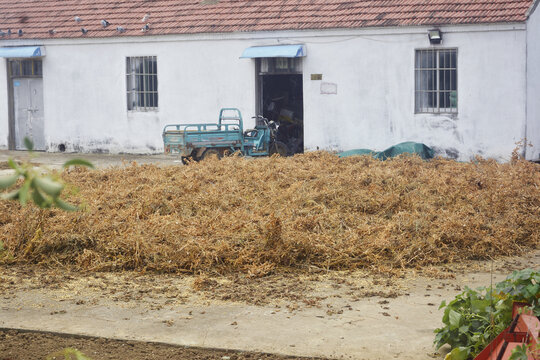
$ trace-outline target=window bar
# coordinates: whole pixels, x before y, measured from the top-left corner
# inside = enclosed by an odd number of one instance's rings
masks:
[[[442,76],[441,82],[439,90],[440,91],[439,98],[440,103],[439,112],[441,112],[441,108],[444,109],[446,108],[446,101],[445,94],[446,86],[445,88],[446,62],[446,51],[442,51],[442,64],[440,69],[439,72],[438,70],[440,78]],[[442,100],[441,102],[441,98],[442,96]]]
[[[148,63],[148,74],[147,78],[148,86],[148,93],[147,98],[148,96],[148,103],[150,107],[154,106],[152,99],[153,86],[152,84],[153,68],[152,61],[152,57],[150,57]]]
[[[434,89],[436,97],[435,107],[434,112],[440,112],[440,97],[439,93],[440,85],[439,71],[435,70],[436,72],[436,83]],[[440,68],[440,56],[438,52],[435,57],[436,62],[435,66],[436,70]]]
[[[148,69],[149,63],[149,57],[145,57],[143,61],[143,68],[144,76],[143,74],[144,84],[143,90],[144,94],[145,110],[146,110],[150,107],[148,96],[149,86],[148,77],[149,67]]]
[[[418,96],[419,82],[418,80],[419,76],[418,72],[415,68],[415,111],[418,111],[420,106],[419,104],[419,100],[420,98]],[[418,59],[414,60],[417,61],[417,60]]]
[[[147,110],[149,106],[148,99],[148,68],[149,58],[144,56],[143,61],[143,83],[144,103],[144,109]]]
[[[452,72],[451,70],[449,75],[450,79],[450,94],[449,98],[450,104],[449,103],[450,110],[451,112],[455,112],[457,109],[458,108],[453,106],[450,96],[454,90],[453,81]],[[451,65],[452,71],[455,64],[453,62],[451,57]],[[457,89],[456,90],[457,92]]]
[[[450,70],[451,64],[451,60],[450,58],[451,54],[448,50],[447,54],[447,58],[445,60],[444,81],[444,86],[445,94],[444,101],[445,109],[450,109],[450,105],[449,94],[450,96],[449,90],[450,90],[449,86],[449,82],[446,81],[447,77],[451,77]]]
[[[139,83],[137,87],[138,95],[138,104],[139,110],[144,110],[144,96],[143,92],[144,88],[144,78],[143,71],[144,73],[143,64],[143,59],[142,57],[138,57],[137,78],[138,76],[139,82]]]
[[[146,110],[145,88],[145,58],[141,56],[140,69],[140,79],[142,80],[142,84],[140,89],[141,95],[141,105],[143,110]]]
[[[437,100],[438,102],[437,96],[438,76],[436,68],[437,68],[437,55],[436,51],[432,50],[430,50],[430,55],[432,60],[430,66],[430,70],[433,81],[432,82],[432,86],[430,90],[431,92],[431,96],[432,100],[430,106],[431,104],[431,111],[436,113],[437,109]]]
[[[140,105],[141,107],[140,100],[140,86],[139,65],[139,58],[135,56],[134,61],[134,69],[135,89],[134,89],[136,96],[136,102],[135,100],[136,107],[135,105],[136,110],[140,110]]]
[[[424,79],[424,75],[422,71],[423,51],[420,51],[419,56],[418,63],[419,81],[420,79],[419,88],[419,94],[421,95],[420,102],[420,107],[419,111],[424,113],[425,109],[425,103],[426,105],[425,99],[426,95],[424,91],[424,83],[425,83],[427,79]]]

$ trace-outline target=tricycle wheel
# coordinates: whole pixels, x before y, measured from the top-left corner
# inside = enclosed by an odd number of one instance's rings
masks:
[[[229,148],[225,148],[221,150],[221,157],[228,157],[233,155],[235,153]]]
[[[183,165],[188,165],[192,160],[193,162],[193,158],[191,156],[187,157],[182,156],[181,159]]]
[[[278,154],[283,157],[287,156],[289,151],[287,146],[283,143],[279,141],[274,141],[270,146],[269,153],[271,154],[269,155]]]
[[[205,150],[201,157],[201,160],[207,159],[213,157],[217,157],[217,159],[219,159],[221,158],[221,154],[219,150],[211,148]]]

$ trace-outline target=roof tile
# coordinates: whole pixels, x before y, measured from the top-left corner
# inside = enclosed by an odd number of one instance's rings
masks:
[[[526,20],[526,14],[533,0],[429,0],[151,0],[0,0],[0,31],[12,30],[11,38],[53,38],[140,36],[162,34],[183,34],[207,32],[235,32],[368,27],[383,26],[403,26],[512,22],[522,22]],[[104,19],[112,24],[104,29],[99,22]],[[151,29],[145,33],[140,30],[147,22]],[[123,34],[116,31],[116,26],[121,26],[127,30]],[[143,24],[142,19],[146,13],[151,17]],[[18,28],[23,30],[23,37],[16,35]],[[82,26],[89,31],[85,36],[81,31]],[[76,15],[81,18],[80,24],[75,21]],[[52,36],[48,31],[53,29],[57,31]],[[5,35],[1,40],[9,38]]]

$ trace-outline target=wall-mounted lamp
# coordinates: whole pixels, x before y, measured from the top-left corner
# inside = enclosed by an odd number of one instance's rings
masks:
[[[442,34],[440,30],[441,29],[433,29],[428,31],[428,37],[431,44],[440,44],[442,41]]]

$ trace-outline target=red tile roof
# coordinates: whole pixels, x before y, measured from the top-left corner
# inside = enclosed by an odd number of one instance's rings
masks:
[[[286,30],[432,25],[521,22],[526,21],[526,14],[534,0],[91,0],[0,0],[0,30],[4,32],[10,29],[13,35],[0,37],[0,41],[11,38],[65,38],[176,34]],[[99,22],[104,19],[112,24],[105,28]],[[150,28],[147,32],[140,31],[147,22]],[[116,31],[118,26],[124,28],[125,32]],[[142,21],[145,14],[149,14],[148,20]],[[88,30],[86,35],[82,34],[81,28]],[[17,35],[18,29],[22,29],[22,36]],[[80,17],[80,22],[75,21],[76,16]]]

